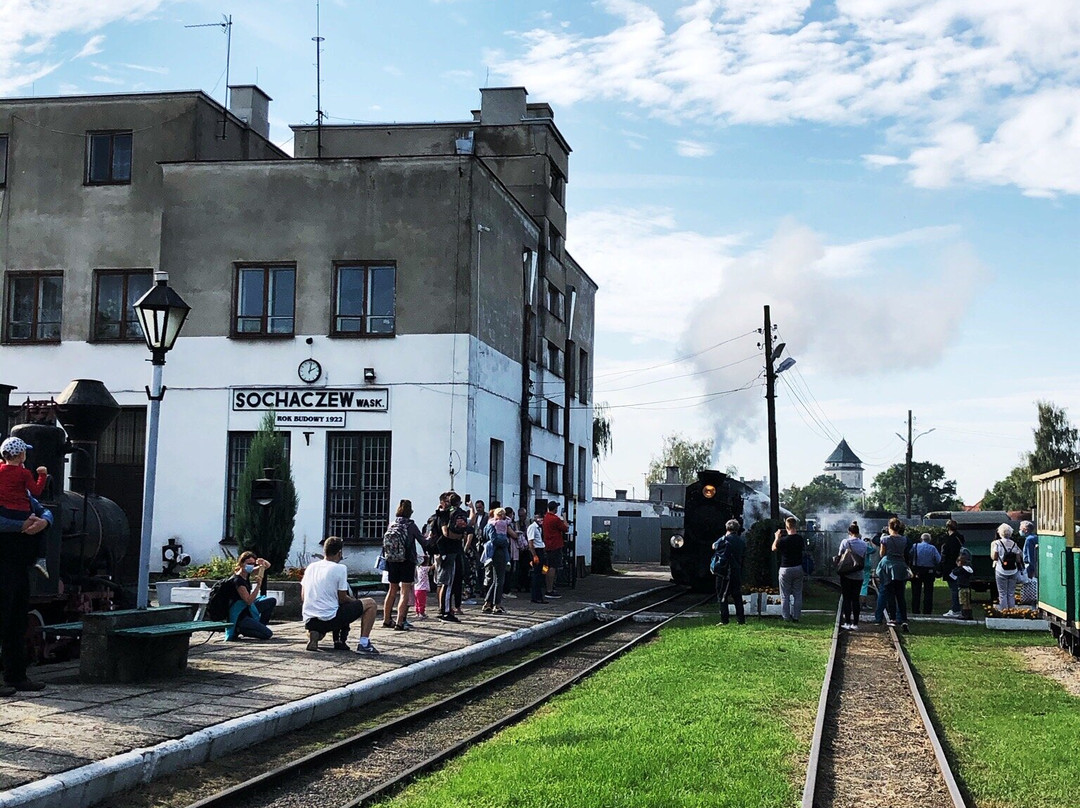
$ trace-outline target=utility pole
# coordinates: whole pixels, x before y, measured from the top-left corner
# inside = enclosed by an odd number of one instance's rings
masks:
[[[913,442],[919,438],[936,430],[933,428],[913,436],[913,422],[912,411],[908,410],[908,424],[906,444],[905,487],[905,503],[906,517],[909,521],[912,516],[912,476],[913,454]],[[902,435],[895,433],[899,437],[904,440]]]
[[[912,459],[913,451],[912,428],[912,411],[908,410],[908,417],[907,445],[906,458],[906,470],[905,475],[906,497],[906,518],[910,521],[912,513]]]
[[[777,521],[780,517],[776,422],[775,415],[775,384],[776,374],[774,370],[773,339],[770,306],[764,305],[764,344],[766,364],[766,390],[768,433],[770,491],[770,518]]]

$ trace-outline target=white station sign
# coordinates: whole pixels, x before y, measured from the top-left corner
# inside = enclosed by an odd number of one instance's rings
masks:
[[[288,428],[345,428],[347,412],[388,412],[388,388],[324,388],[318,389],[286,387],[273,388],[231,388],[231,410],[237,412],[275,411],[276,426]]]

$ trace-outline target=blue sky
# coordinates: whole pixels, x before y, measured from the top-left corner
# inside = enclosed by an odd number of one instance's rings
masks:
[[[696,0],[523,3],[491,0],[414,0],[397,3],[323,0],[323,106],[331,122],[461,120],[478,104],[480,86],[524,85],[532,100],[552,103],[557,124],[574,149],[567,192],[569,249],[599,284],[595,396],[613,407],[615,449],[596,474],[607,495],[617,486],[643,495],[646,466],[667,432],[717,439],[717,466],[735,465],[746,477],[763,476],[767,467],[756,333],[766,303],[797,366],[780,378],[778,409],[781,485],[809,482],[842,435],[867,464],[867,478],[903,457],[907,410],[917,418],[915,458],[941,463],[966,502],[974,502],[1030,448],[1036,399],[1051,399],[1080,420],[1080,381],[1070,348],[1080,236],[1080,4],[1063,0],[1021,0]],[[225,38],[218,28],[184,29],[233,15],[232,84],[257,82],[271,97],[272,139],[290,150],[288,124],[315,119],[315,3],[269,0],[221,3],[151,0],[8,0],[0,6],[0,96],[201,89],[223,99]]]

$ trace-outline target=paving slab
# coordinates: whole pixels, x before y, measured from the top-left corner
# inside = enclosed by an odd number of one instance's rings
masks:
[[[0,808],[18,805],[60,805],[88,804],[103,795],[104,771],[118,771],[118,783],[140,775],[122,772],[133,752],[145,757],[156,748],[189,745],[193,737],[212,735],[219,748],[197,753],[212,756],[344,709],[339,702],[330,706],[323,696],[342,687],[346,697],[372,699],[372,692],[389,693],[407,686],[410,674],[422,682],[434,664],[460,665],[469,663],[469,649],[482,644],[495,650],[505,636],[528,641],[522,629],[535,629],[603,603],[625,598],[665,585],[671,579],[665,567],[641,564],[620,566],[616,576],[590,575],[546,604],[532,604],[526,594],[504,602],[508,615],[482,615],[479,606],[465,606],[461,625],[413,616],[414,630],[399,633],[376,624],[371,637],[381,654],[373,657],[333,650],[306,651],[307,636],[300,621],[272,623],[276,635],[269,641],[222,642],[219,635],[204,643],[196,633],[191,644],[187,671],[180,677],[151,683],[95,685],[78,683],[78,661],[34,667],[31,676],[47,683],[46,690],[0,699]],[[233,739],[226,730],[234,722],[258,728],[259,736],[252,739],[250,730],[238,733],[251,741]],[[173,755],[171,769],[182,768],[181,756]],[[80,793],[72,784],[95,780]]]

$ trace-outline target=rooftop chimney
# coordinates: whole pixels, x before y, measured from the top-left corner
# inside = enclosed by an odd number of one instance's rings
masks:
[[[669,466],[671,465],[665,467],[665,484],[673,485],[677,485],[681,482],[679,474],[679,470],[678,466]]]
[[[615,489],[615,499],[618,501],[623,501],[627,500],[627,489]]]
[[[526,115],[527,107],[526,102],[527,92],[524,87],[509,87],[505,88],[481,88],[481,99],[480,123],[484,125],[508,125],[519,124]]]
[[[269,128],[268,113],[269,103],[272,99],[255,85],[229,85],[230,112],[241,119],[254,131],[263,137],[269,140]]]

